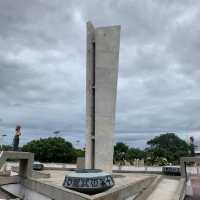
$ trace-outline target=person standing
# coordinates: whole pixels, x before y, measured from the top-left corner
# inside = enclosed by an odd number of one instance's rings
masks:
[[[13,149],[14,151],[18,151],[19,141],[19,139],[21,135],[21,126],[17,125],[16,127],[16,131],[13,141]]]

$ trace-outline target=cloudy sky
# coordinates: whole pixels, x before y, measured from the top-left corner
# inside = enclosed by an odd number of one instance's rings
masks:
[[[199,21],[200,17],[200,1],[192,0],[108,0],[104,1],[100,0],[53,0],[28,0],[0,0],[0,130],[7,135],[4,142],[10,145],[14,132],[15,124],[21,124],[23,128],[23,135],[21,139],[21,144],[36,138],[51,136],[55,130],[60,130],[62,136],[76,144],[76,140],[80,140],[79,146],[84,146],[85,122],[85,88],[86,22],[90,19],[96,26],[121,25],[121,40],[116,121],[116,141],[122,141],[133,146],[144,147],[146,140],[160,133],[175,132],[185,139],[190,135],[194,135],[198,139],[200,135],[200,29]]]

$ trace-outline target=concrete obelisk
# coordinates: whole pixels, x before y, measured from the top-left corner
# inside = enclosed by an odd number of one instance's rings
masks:
[[[92,168],[101,169],[108,172],[112,172],[113,160],[113,135],[115,122],[116,98],[117,90],[118,68],[119,57],[120,35],[120,26],[116,26],[102,27],[95,28],[89,21],[87,24],[87,49],[86,94],[86,118],[87,122],[86,141],[86,168]]]

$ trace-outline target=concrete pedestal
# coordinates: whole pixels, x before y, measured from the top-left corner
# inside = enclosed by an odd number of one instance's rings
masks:
[[[114,181],[112,175],[108,174],[110,173],[102,172],[101,170],[89,169],[90,170],[86,169],[82,170],[78,170],[67,175],[66,176],[64,181],[63,186],[69,189],[88,194],[96,194],[104,191],[114,186]]]

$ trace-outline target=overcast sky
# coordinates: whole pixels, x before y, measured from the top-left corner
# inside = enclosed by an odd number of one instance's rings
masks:
[[[185,139],[190,135],[194,135],[197,139],[200,135],[200,22],[200,1],[192,0],[112,0],[90,0],[86,1],[80,0],[28,0],[0,0],[0,130],[8,135],[5,140],[7,144],[12,143],[11,139],[14,134],[15,125],[20,124],[23,128],[23,135],[21,139],[21,144],[36,138],[52,136],[54,130],[61,130],[61,135],[75,144],[76,140],[80,140],[80,146],[84,145],[85,123],[85,102],[86,40],[86,22],[90,19],[96,26],[121,25],[121,39],[116,120],[116,141],[123,141],[133,146],[144,147],[146,140],[160,133],[175,132]]]

